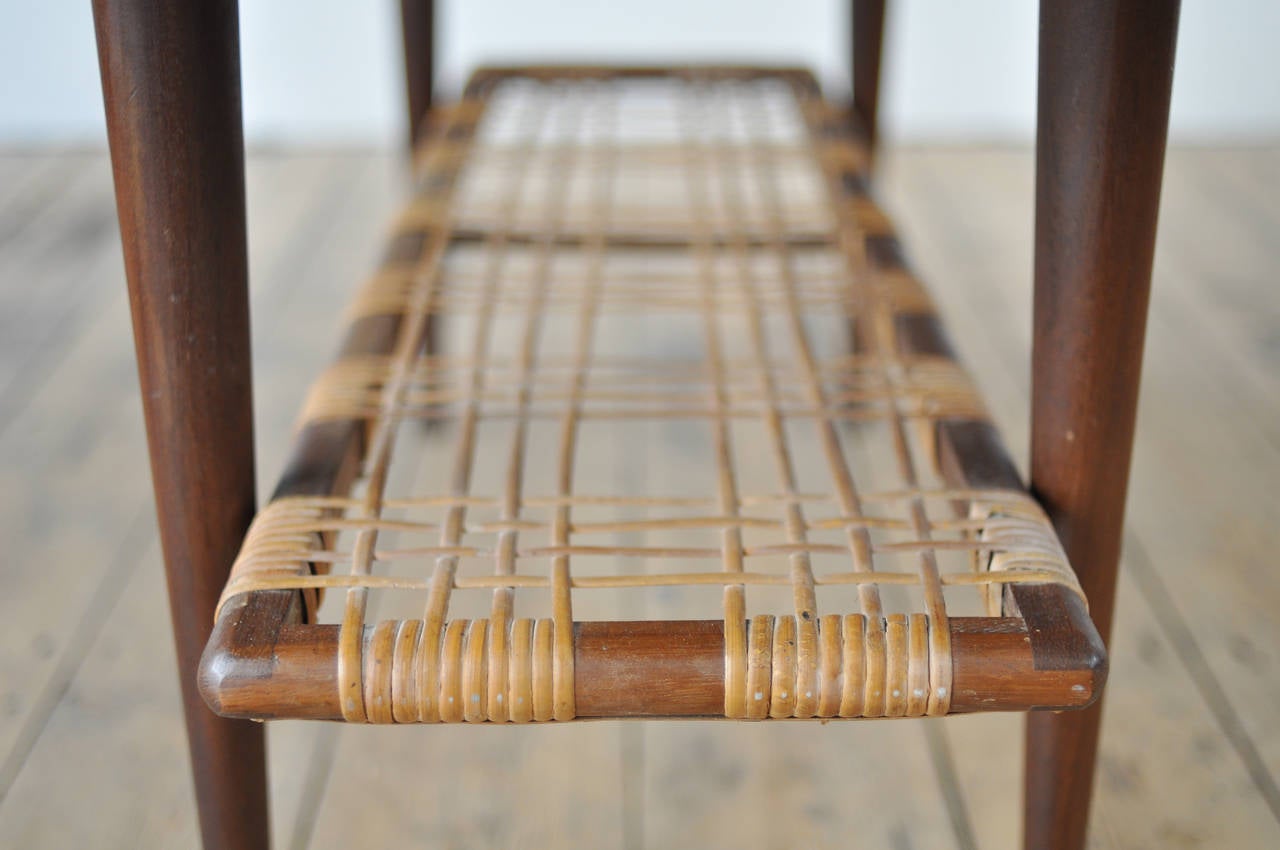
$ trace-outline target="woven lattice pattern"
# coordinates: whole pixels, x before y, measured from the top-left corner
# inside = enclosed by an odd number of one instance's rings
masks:
[[[365,433],[362,473],[352,492],[326,497],[283,496],[266,506],[252,528],[223,599],[262,589],[305,588],[311,621],[341,622],[342,714],[351,721],[520,720],[574,718],[573,621],[597,619],[723,619],[725,634],[725,714],[733,718],[946,714],[950,698],[949,615],[1000,612],[1003,586],[1012,582],[1076,584],[1050,526],[1033,500],[1018,491],[957,489],[941,479],[933,452],[938,421],[983,419],[982,402],[962,369],[944,354],[914,352],[899,339],[904,322],[933,312],[924,288],[901,265],[885,218],[865,194],[865,152],[803,74],[756,76],[710,71],[652,78],[479,76],[421,152],[419,189],[400,218],[387,260],[351,306],[353,328],[391,319],[394,339],[381,353],[344,355],[316,383],[303,414],[303,426],[361,420]]]

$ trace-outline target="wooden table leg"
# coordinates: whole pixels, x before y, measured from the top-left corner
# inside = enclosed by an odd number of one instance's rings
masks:
[[[885,14],[885,0],[853,0],[851,14],[852,37],[851,42],[852,58],[853,110],[866,132],[870,153],[874,158],[878,145],[878,108],[880,88],[882,46]]]
[[[435,0],[401,0],[401,15],[407,103],[408,146],[411,157],[417,144],[428,130],[427,119],[433,102],[435,50]],[[430,356],[438,352],[439,322],[435,315],[429,316],[423,337],[423,351]],[[427,418],[422,421],[429,428],[436,424],[437,419]]]
[[[190,3],[161,0],[94,0],[93,4],[113,169],[155,494],[203,842],[206,848],[262,848],[269,846],[264,741],[261,725],[218,718],[207,709],[196,689],[196,666],[213,623],[214,607],[255,505],[255,491],[242,123],[240,97],[237,3],[233,0]]]
[[[886,0],[852,0],[850,12],[850,65],[853,97],[852,104],[853,114],[866,138],[869,161],[861,191],[865,191],[871,177],[878,146],[878,108],[880,88],[882,48]],[[874,345],[870,344],[873,323],[867,316],[859,315],[850,321],[851,352],[858,356],[874,353]]]
[[[427,113],[432,103],[432,94],[434,82],[434,0],[401,0],[402,31],[404,51],[409,141],[410,149],[419,140]]]
[[[1037,147],[1031,485],[1049,512],[1090,601],[1090,612],[1105,640],[1110,632],[1135,418],[1166,136],[1179,0],[1041,0]],[[1027,848],[1082,849],[1085,841],[1102,702],[1080,713],[1030,714],[1027,725],[1025,839]]]

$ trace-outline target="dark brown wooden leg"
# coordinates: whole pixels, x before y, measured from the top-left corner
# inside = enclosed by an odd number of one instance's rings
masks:
[[[1105,640],[1110,633],[1135,418],[1165,146],[1179,0],[1041,0],[1037,150],[1031,481],[1033,490],[1050,513],[1090,601],[1090,612]],[[1030,714],[1027,727],[1025,847],[1076,850],[1084,846],[1101,714],[1101,702],[1080,713]]]
[[[257,723],[219,719],[208,710],[196,689],[196,667],[213,623],[214,606],[255,505],[255,485],[237,4],[232,0],[180,4],[159,0],[93,0],[110,146],[155,494],[203,842],[206,848],[266,848],[269,842],[263,730]]]
[[[426,120],[431,106],[434,82],[434,29],[435,23],[434,0],[401,0],[401,8],[408,118],[408,144],[411,152],[426,130]],[[426,354],[434,354],[437,350],[439,322],[432,316],[422,340]],[[427,419],[427,425],[435,421]]]
[[[434,0],[401,0],[402,27],[405,61],[409,140],[410,148],[420,138],[426,116],[431,105],[434,76]]]
[[[873,156],[878,142],[878,108],[881,68],[881,59],[885,12],[885,0],[853,0],[851,17],[852,33],[851,38],[852,62],[853,105],[855,115],[861,123],[866,134]]]
[[[854,117],[867,142],[872,166],[878,145],[878,105],[885,9],[885,0],[853,0],[850,19],[851,31],[850,43]],[[873,324],[868,317],[860,316],[850,321],[849,326],[852,353],[860,355],[873,353],[875,347],[869,343]],[[857,191],[866,191],[871,175],[869,170],[857,182]]]

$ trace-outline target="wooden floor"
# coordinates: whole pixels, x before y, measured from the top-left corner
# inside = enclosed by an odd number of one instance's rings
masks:
[[[197,841],[132,355],[107,159],[96,154],[0,156],[0,738],[0,847],[185,848]],[[1173,150],[1168,163],[1144,387],[1093,831],[1095,848],[1280,848],[1280,351],[1280,150]],[[281,722],[270,728],[275,836],[280,848],[390,847],[790,848],[794,847],[1009,848],[1017,845],[1021,718],[984,715],[938,721],[812,724],[594,723],[534,728],[359,728]],[[307,382],[327,356],[345,296],[378,252],[380,231],[399,198],[400,163],[387,154],[251,156],[249,190],[261,490],[270,489]],[[880,188],[1012,447],[1025,457],[1030,299],[1032,158],[1022,150],[914,150],[888,155]]]

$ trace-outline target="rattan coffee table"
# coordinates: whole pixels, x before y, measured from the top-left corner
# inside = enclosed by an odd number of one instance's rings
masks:
[[[243,284],[243,193],[240,146],[233,14],[100,2],[96,10],[148,422],[179,645],[189,671],[212,623],[199,671],[199,695],[222,718],[302,718],[367,723],[525,723],[613,717],[763,719],[900,718],[989,710],[1080,709],[1097,699],[1106,674],[1106,649],[1088,609],[1108,628],[1141,341],[1141,311],[1118,311],[1120,298],[1145,308],[1169,75],[1147,57],[1154,44],[1172,55],[1174,15],[1149,19],[1120,2],[1112,37],[1137,52],[1124,73],[1070,56],[1101,36],[1088,11],[1045,9],[1046,27],[1061,26],[1042,53],[1042,129],[1081,111],[1080,122],[1040,136],[1034,498],[1023,485],[870,187],[875,93],[864,68],[853,107],[825,97],[809,72],[787,68],[545,66],[478,70],[456,101],[425,110],[420,53],[425,4],[405,3],[415,137],[412,195],[395,221],[382,264],[355,294],[336,358],[312,386],[281,483],[239,540],[253,500],[246,311]],[[207,846],[248,846],[264,840],[260,732],[208,714],[186,689]],[[1071,847],[1083,839],[1097,712],[1049,717],[1031,739],[1028,844]],[[1121,109],[1105,81],[1156,97],[1128,130],[1107,129],[1117,162],[1090,171],[1089,119]],[[1127,209],[1137,248],[1098,236],[1092,191],[1104,222]],[[873,43],[878,65],[879,6],[855,3]],[[158,51],[178,62],[165,79],[148,78]],[[1134,153],[1155,154],[1155,171],[1134,178]],[[1134,184],[1122,200],[1111,194],[1115,167]],[[1131,287],[1107,287],[1096,271],[1127,275]],[[1103,93],[1083,106],[1073,76]],[[164,168],[128,153],[151,143]],[[680,474],[647,475],[653,457]]]

